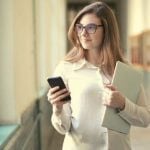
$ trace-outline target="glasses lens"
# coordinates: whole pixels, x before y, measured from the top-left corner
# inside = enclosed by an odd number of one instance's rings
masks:
[[[87,32],[90,33],[95,33],[96,29],[96,25],[94,24],[89,24],[85,27]]]
[[[81,33],[83,29],[83,26],[80,24],[76,24],[76,29],[77,33]]]

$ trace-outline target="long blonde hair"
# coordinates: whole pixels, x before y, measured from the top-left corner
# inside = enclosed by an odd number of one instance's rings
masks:
[[[107,74],[112,75],[115,67],[116,61],[124,61],[122,52],[120,44],[120,39],[118,27],[117,23],[116,18],[113,11],[112,11],[110,7],[109,7],[103,2],[95,2],[93,3],[88,5],[81,10],[74,19],[71,25],[70,26],[68,33],[68,37],[71,42],[72,42],[73,46],[73,47],[70,52],[66,55],[65,59],[66,61],[75,62],[79,60],[84,57],[85,53],[80,43],[77,35],[75,30],[75,26],[81,19],[85,14],[89,14],[91,13],[96,15],[101,21],[103,25],[104,31],[104,35],[102,43],[102,45],[100,48],[100,63],[105,65],[102,68],[103,72]]]

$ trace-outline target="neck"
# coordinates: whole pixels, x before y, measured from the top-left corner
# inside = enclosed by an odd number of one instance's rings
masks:
[[[98,51],[94,50],[86,50],[85,55],[86,60],[92,64],[96,66],[100,66],[101,64],[100,63],[100,59]]]

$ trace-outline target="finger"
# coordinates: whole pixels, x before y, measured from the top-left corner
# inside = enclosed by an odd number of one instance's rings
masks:
[[[105,100],[104,102],[103,100],[103,105],[106,106],[110,106],[110,101],[109,100]]]
[[[66,103],[66,101],[62,101],[62,100],[71,93],[67,92],[59,96],[54,99],[54,97],[51,101],[51,104],[62,103]]]
[[[50,100],[51,95],[57,91],[58,91],[59,87],[60,86],[57,86],[53,88],[50,88],[47,94],[48,100]]]
[[[56,91],[61,87],[57,86],[53,88],[50,88],[49,92],[52,94],[56,92]]]
[[[51,98],[54,99],[62,95],[63,94],[64,94],[69,91],[65,88],[65,89],[60,90],[56,92],[53,94],[51,94]]]
[[[50,102],[53,101],[55,102],[56,101],[60,101],[61,100],[70,94],[70,92],[68,92],[68,91],[65,87],[65,89],[59,91],[54,93],[55,94],[50,94],[49,97],[48,97]],[[53,103],[54,102],[52,102],[52,103]]]
[[[50,88],[49,92],[47,94],[48,99],[51,99],[51,96],[59,90],[59,86],[57,86],[53,88]]]
[[[60,95],[55,98],[56,101],[60,101],[69,95],[71,94],[68,92],[66,92]]]
[[[112,91],[116,91],[116,87],[112,85],[105,85],[107,86],[104,86]]]
[[[105,94],[104,92],[103,103],[105,105],[109,105],[110,103],[113,92],[113,90],[112,92],[109,88],[108,90],[106,90]]]

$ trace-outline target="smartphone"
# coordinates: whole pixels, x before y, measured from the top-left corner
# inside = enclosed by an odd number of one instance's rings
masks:
[[[58,86],[59,86],[59,90],[66,88],[65,84],[63,80],[60,76],[56,77],[51,77],[47,79],[48,82],[51,88]],[[71,100],[71,96],[69,95],[67,96],[66,97],[61,100],[63,101],[67,101]]]

